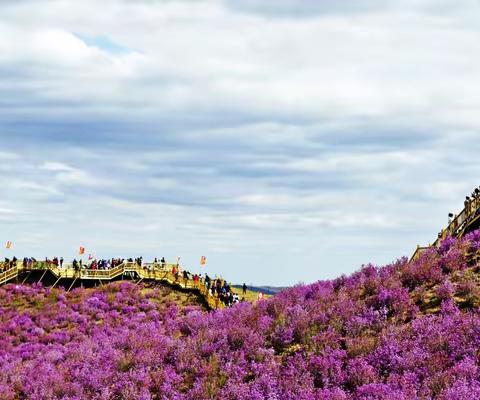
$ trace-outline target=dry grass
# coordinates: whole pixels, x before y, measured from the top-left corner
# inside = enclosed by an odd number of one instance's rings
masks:
[[[240,289],[234,288],[234,292],[236,292],[239,296],[240,299],[244,298],[245,300],[250,302],[254,302],[258,300],[258,292],[252,291],[247,289],[247,291],[246,295],[243,295],[243,293],[242,289]],[[264,294],[263,297],[264,299],[267,298],[271,297],[271,295],[268,295]]]

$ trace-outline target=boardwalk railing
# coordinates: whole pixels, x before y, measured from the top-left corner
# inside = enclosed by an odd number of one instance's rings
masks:
[[[18,269],[19,268],[15,267],[0,274],[0,285],[2,285],[13,279],[15,279],[18,275]]]
[[[15,279],[23,272],[42,271],[46,272],[49,271],[57,278],[57,283],[60,279],[87,280],[111,280],[123,275],[130,277],[135,274],[140,281],[147,280],[159,281],[178,286],[183,289],[191,290],[200,294],[211,309],[223,308],[223,304],[218,297],[210,295],[204,283],[200,281],[196,282],[192,279],[186,279],[179,275],[175,276],[171,271],[175,264],[162,264],[146,263],[141,266],[133,262],[124,262],[113,268],[105,270],[79,268],[81,269],[74,269],[72,264],[65,264],[61,267],[43,262],[35,264],[31,266],[24,266],[20,260],[15,266],[0,274],[0,286],[8,282]]]
[[[480,218],[480,195],[468,201],[465,202],[465,206],[460,213],[454,216],[446,228],[441,231],[438,235],[432,246],[438,247],[441,241],[445,239],[447,236],[462,237],[471,225],[477,224]],[[416,260],[424,250],[428,249],[431,246],[422,247],[418,246],[411,258],[411,260]]]

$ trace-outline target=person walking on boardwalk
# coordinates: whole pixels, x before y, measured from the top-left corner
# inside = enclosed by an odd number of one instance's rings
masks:
[[[244,283],[242,288],[243,294],[244,295],[246,295],[247,289],[247,285]]]
[[[188,272],[185,270],[184,269],[183,274],[184,283],[185,289],[187,286],[188,276]]]
[[[211,278],[207,275],[209,274],[206,274],[205,279],[205,285],[208,291],[209,288],[210,290],[210,286]]]
[[[75,272],[75,276],[77,276],[79,272],[80,268],[79,269],[79,265],[76,259],[74,259],[73,262],[73,267]]]
[[[470,213],[470,200],[469,196],[466,196],[466,198],[464,202],[465,210],[465,211],[467,215],[467,217]]]
[[[199,276],[198,274],[194,274],[193,278],[194,284],[194,285],[197,289],[199,286]]]

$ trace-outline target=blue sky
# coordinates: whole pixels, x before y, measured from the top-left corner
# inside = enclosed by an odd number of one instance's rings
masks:
[[[464,196],[479,184],[480,117],[479,27],[480,7],[477,2],[429,1],[312,1],[290,0],[134,1],[117,0],[93,1],[22,0],[1,2],[0,16],[0,241],[14,241],[14,251],[0,250],[0,256],[22,255],[74,257],[80,245],[98,256],[180,257],[185,265],[196,271],[202,254],[208,258],[207,272],[221,274],[235,282],[282,285],[332,278],[355,270],[365,263],[384,264],[411,253],[417,244],[427,244],[446,223],[448,212],[460,210]]]

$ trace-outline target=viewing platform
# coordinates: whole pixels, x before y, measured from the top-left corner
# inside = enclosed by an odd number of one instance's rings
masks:
[[[224,303],[216,296],[211,295],[202,280],[196,281],[190,278],[186,279],[180,274],[176,276],[171,272],[174,267],[178,268],[177,264],[145,263],[141,265],[135,262],[124,262],[113,268],[102,270],[103,269],[73,268],[73,263],[64,263],[62,267],[42,261],[36,261],[32,267],[26,267],[22,261],[17,261],[16,265],[1,273],[0,274],[0,286],[11,282],[24,283],[35,273],[41,273],[40,282],[45,278],[48,273],[56,280],[52,286],[53,288],[61,281],[66,284],[67,291],[70,291],[77,282],[98,282],[102,284],[107,281],[112,281],[122,279],[132,280],[137,284],[144,282],[151,281],[162,282],[178,288],[182,290],[187,290],[198,294],[205,302],[209,309],[219,309],[225,307]]]

